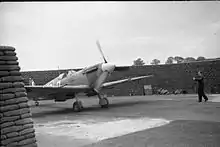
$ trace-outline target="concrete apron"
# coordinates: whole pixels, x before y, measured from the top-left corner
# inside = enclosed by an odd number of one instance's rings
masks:
[[[43,138],[48,141],[51,140],[47,137],[49,137],[53,138],[51,143],[47,144],[43,143],[45,145],[55,146],[60,145],[62,141],[67,140],[64,142],[68,143],[73,142],[70,146],[76,143],[78,146],[93,143],[107,139],[116,137],[143,130],[161,126],[167,124],[171,121],[159,118],[153,118],[143,117],[141,118],[119,118],[107,121],[93,120],[90,119],[86,120],[67,120],[52,122],[37,124],[35,125],[36,135],[40,144],[42,144],[42,140]],[[56,138],[60,140],[56,144]],[[80,142],[81,139],[81,144]]]
[[[220,102],[220,96],[218,97],[214,97],[216,98],[211,99],[211,102]]]

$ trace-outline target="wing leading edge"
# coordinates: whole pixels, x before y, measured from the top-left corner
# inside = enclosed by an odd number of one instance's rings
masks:
[[[153,75],[149,75],[147,76],[141,76],[132,78],[128,78],[120,80],[109,82],[104,83],[102,86],[102,88],[106,88],[120,84],[127,82],[129,82],[137,80],[146,78],[153,77]]]

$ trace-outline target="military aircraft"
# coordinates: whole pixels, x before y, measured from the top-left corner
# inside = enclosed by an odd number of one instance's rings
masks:
[[[151,77],[153,75],[148,75],[130,78],[108,82],[105,82],[107,78],[107,77],[111,75],[113,71],[118,71],[129,70],[129,67],[119,67],[113,64],[107,62],[107,61],[102,51],[99,41],[96,41],[97,46],[104,60],[104,62],[103,63],[99,63],[88,67],[86,67],[78,71],[70,70],[65,73],[62,73],[57,77],[47,83],[48,84],[42,85],[33,85],[25,86],[29,98],[34,98],[37,106],[39,103],[36,98],[40,97],[44,99],[54,99],[56,103],[57,102],[61,102],[65,101],[69,99],[75,98],[76,100],[73,104],[73,110],[77,112],[81,111],[83,108],[82,102],[80,101],[76,95],[80,93],[84,93],[88,97],[97,95],[99,99],[99,104],[102,108],[106,108],[109,106],[109,102],[106,96],[102,95],[100,91],[104,88],[108,88],[116,85],[119,84],[140,79]]]

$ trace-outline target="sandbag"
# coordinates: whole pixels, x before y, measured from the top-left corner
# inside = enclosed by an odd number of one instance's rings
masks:
[[[10,76],[21,76],[21,73],[20,72],[15,70],[16,71],[9,71]],[[16,82],[18,81],[13,81]]]
[[[15,70],[19,71],[20,69],[21,68],[17,65],[0,65],[0,71],[11,71]]]
[[[15,123],[13,122],[6,122],[1,124],[0,125],[1,129],[4,128],[15,125]]]
[[[0,46],[0,51],[15,51],[15,48],[11,46]]]
[[[22,82],[15,82],[13,83],[12,83],[14,88],[20,88],[25,86],[26,85]]]
[[[9,122],[17,120],[21,117],[19,116],[10,116],[8,117],[4,117],[0,119],[0,124],[7,122]]]
[[[23,146],[29,144],[37,142],[36,141],[36,139],[34,138],[29,138],[24,140],[23,140],[19,142],[18,141],[18,145]]]
[[[16,110],[20,108],[18,104],[15,104],[13,105],[1,106],[0,108],[0,112],[4,112],[9,111]]]
[[[18,137],[9,138],[2,141],[2,145],[6,145],[13,142],[18,142],[24,140],[25,137],[23,136],[16,136]],[[19,145],[19,144],[18,143],[18,145]]]
[[[23,125],[23,130],[27,129],[32,128],[34,127],[33,123],[31,123]]]
[[[26,139],[27,138],[31,138],[36,136],[35,135],[32,131],[32,133],[29,133],[24,135]]]
[[[0,50],[0,56],[3,56],[4,54],[4,52]]]
[[[1,134],[6,136],[6,140],[8,138],[10,138],[18,136],[23,136],[27,135],[34,132],[31,132],[34,130],[30,129],[34,127],[33,124],[27,124],[25,125],[13,126],[2,128],[2,130]],[[27,138],[26,136],[25,138]],[[15,131],[12,131],[13,130]],[[28,132],[30,133],[27,133]]]
[[[13,51],[4,51],[4,55],[9,56],[16,56],[16,53]]]
[[[22,92],[26,92],[26,89],[24,88],[10,88],[6,89],[0,90],[0,94],[6,94],[11,93]]]
[[[22,102],[24,103],[20,103],[18,104],[19,108],[29,108],[29,106],[27,102]]]
[[[0,105],[1,107],[4,106],[4,101],[2,100],[0,100]],[[3,115],[4,114],[0,113],[0,116],[3,117]]]
[[[20,135],[26,135],[24,134],[34,133],[34,129],[32,128],[27,128],[29,129],[25,129],[19,132]]]
[[[36,143],[32,143],[30,144],[21,146],[24,147],[37,147],[37,144]]]
[[[11,132],[7,134],[6,135],[7,138],[11,138],[19,136],[19,133],[17,132]]]
[[[5,76],[9,76],[10,74],[10,72],[8,71],[0,71],[0,78]]]
[[[0,65],[18,65],[20,64],[16,61],[0,61]]]
[[[9,82],[5,83],[1,82],[3,83],[0,83],[0,90],[13,87],[13,83],[10,82],[9,84]]]
[[[18,65],[20,64],[16,61],[6,61],[6,64],[9,65]]]
[[[1,138],[0,139],[3,140],[7,139],[7,136],[6,135],[2,135],[1,133]],[[0,141],[0,143],[1,143],[1,142]]]
[[[22,108],[24,109],[19,109],[5,112],[3,112],[3,116],[7,116],[5,117],[10,116],[19,116],[23,114],[31,112],[30,111],[30,109],[28,108]],[[19,121],[23,121],[21,120],[23,119],[19,120]],[[16,122],[15,123],[17,126]]]
[[[8,100],[14,98],[15,98],[15,94],[0,94],[0,101],[4,100]]]
[[[0,90],[6,89],[9,88],[13,88],[11,87],[16,88],[23,88],[25,86],[23,82],[13,82],[15,83],[9,82],[1,82],[0,85]]]
[[[3,147],[18,147],[18,142],[13,142],[11,143],[10,143],[7,145]]]
[[[22,82],[25,80],[20,76],[5,76],[7,77],[2,77],[0,78],[0,82]]]
[[[0,56],[0,61],[17,61],[19,59],[15,56]]]
[[[0,65],[5,65],[6,63],[6,61],[0,61]]]
[[[26,114],[22,114],[21,116],[21,119],[26,118],[28,118],[32,117],[32,114],[30,113]]]
[[[23,119],[22,119],[15,121],[15,124],[18,125],[23,125],[33,123],[33,120],[30,118],[25,118]],[[26,109],[25,107],[24,109]]]
[[[22,129],[22,128],[17,127],[19,126],[11,126],[9,127],[8,127],[1,129],[1,135],[5,135],[10,132],[16,132]]]
[[[15,97],[18,97],[16,98],[21,97],[27,97],[27,93],[25,92],[17,92],[15,93]]]
[[[9,105],[16,104],[24,102],[27,102],[28,100],[28,98],[26,97],[18,97],[20,98],[13,99],[9,99],[4,101],[4,103],[1,103],[1,100],[0,103],[2,106]]]

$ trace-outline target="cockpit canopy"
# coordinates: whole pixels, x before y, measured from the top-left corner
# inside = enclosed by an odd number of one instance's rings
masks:
[[[69,70],[66,72],[59,75],[63,78],[62,79],[75,73],[77,72],[74,70]]]
[[[68,72],[68,76],[69,75],[77,72],[74,70],[69,70]]]

